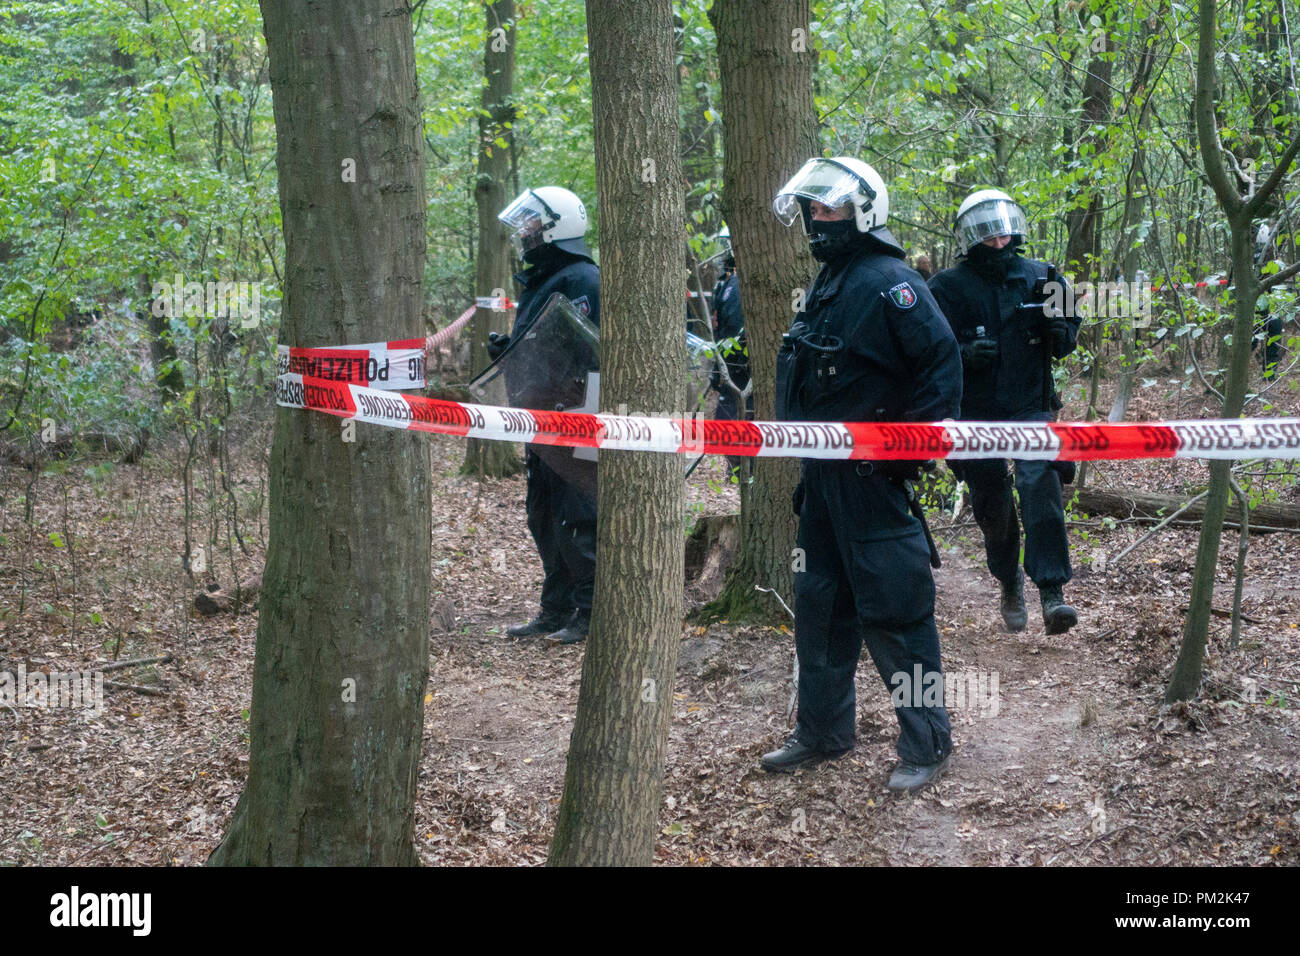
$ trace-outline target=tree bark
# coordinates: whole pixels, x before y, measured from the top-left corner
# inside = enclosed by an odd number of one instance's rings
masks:
[[[1064,269],[1079,281],[1095,277],[1099,267],[1096,257],[1099,221],[1102,215],[1101,195],[1090,181],[1076,189],[1071,208],[1065,213],[1068,235]],[[1108,136],[1104,124],[1110,119],[1112,90],[1112,59],[1103,50],[1088,61],[1082,89],[1082,124],[1090,131],[1082,136],[1083,144],[1088,149],[1085,155],[1094,160],[1109,147]],[[1091,32],[1086,25],[1086,17],[1095,11],[1105,20],[1109,15],[1108,9],[1089,9],[1078,14],[1078,29]],[[1108,31],[1103,42],[1109,46],[1114,40]]]
[[[671,455],[607,451],[600,453],[598,540],[594,608],[564,786],[549,861],[551,865],[649,865],[653,860],[665,749],[673,705],[673,682],[682,627],[685,500],[682,461]],[[686,289],[681,264],[684,206],[670,0],[586,0],[598,189],[602,205],[602,408],[672,409],[679,405],[684,385],[685,352],[681,307]]]
[[[813,264],[801,229],[784,227],[771,212],[771,201],[782,184],[809,158],[819,154],[812,89],[814,54],[808,0],[717,0],[708,12],[717,36],[724,125],[724,207],[740,276],[757,420],[774,418],[776,354],[811,278]],[[791,601],[793,589],[792,558],[796,526],[789,502],[799,474],[797,460],[756,458],[750,483],[741,485],[741,546],[720,596],[704,613],[734,620],[759,617],[785,621],[785,613],[773,598],[755,591],[756,584],[773,589]]]
[[[427,667],[429,603],[430,479],[427,449],[417,433],[358,425],[352,442],[330,416],[278,408],[269,471],[270,540],[261,596],[251,711],[249,779],[224,839],[209,861],[213,865],[414,865],[413,814]],[[306,346],[420,337],[425,237],[424,153],[410,11],[407,5],[367,0],[324,5],[304,0],[262,0],[277,134],[279,193],[286,247],[286,269],[281,341]]]
[[[515,0],[497,0],[486,4],[485,78],[479,122],[478,169],[475,188],[478,222],[478,255],[476,263],[476,296],[493,297],[509,295],[511,280],[508,233],[497,218],[505,205],[513,135],[514,108],[511,102],[515,62]],[[512,443],[469,439],[461,473],[497,477],[518,473],[524,466]],[[509,312],[479,307],[472,321],[471,368],[476,371],[488,365],[487,340],[489,332],[509,332]],[[507,405],[503,382],[499,377],[488,386],[483,400],[492,405]]]

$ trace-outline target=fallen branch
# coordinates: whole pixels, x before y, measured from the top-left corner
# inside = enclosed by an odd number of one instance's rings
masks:
[[[123,669],[153,663],[168,663],[175,659],[171,654],[160,655],[160,656],[123,661],[119,661],[94,665],[94,670],[105,672]]]
[[[1217,617],[1230,619],[1234,616],[1231,610],[1212,607],[1210,610],[1212,615]],[[1244,614],[1240,614],[1240,620],[1248,623],[1257,624],[1264,624],[1268,622]],[[1179,607],[1180,613],[1186,613],[1189,608],[1186,604]]]
[[[105,688],[113,690],[126,690],[149,696],[167,696],[167,691],[160,689],[105,680],[104,683]]]
[[[1208,490],[1196,496],[1167,518],[1163,520],[1144,535],[1124,550],[1111,561],[1111,565],[1117,565],[1125,557],[1156,534],[1164,527],[1206,497]]]
[[[1078,489],[1075,506],[1091,515],[1107,515],[1119,518],[1153,522],[1172,521],[1174,516],[1169,512],[1180,512],[1193,519],[1204,519],[1204,501],[1186,502],[1179,496],[1124,489],[1113,491],[1101,491],[1093,489]],[[1300,506],[1275,502],[1261,502],[1251,509],[1251,532],[1260,532],[1266,529],[1300,529]],[[1225,522],[1225,526],[1237,526],[1238,522]]]

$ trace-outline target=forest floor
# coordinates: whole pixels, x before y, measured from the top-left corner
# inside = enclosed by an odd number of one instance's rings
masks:
[[[1031,626],[1021,634],[1005,634],[970,511],[955,525],[942,516],[934,522],[944,551],[936,608],[946,671],[997,677],[997,697],[952,709],[955,757],[939,786],[913,797],[891,797],[883,785],[895,759],[896,725],[887,693],[865,655],[858,673],[858,745],[846,758],[786,776],[762,773],[757,758],[787,737],[793,639],[786,626],[683,626],[657,855],[663,863],[692,864],[1298,865],[1300,848],[1300,534],[1284,532],[1251,537],[1240,647],[1228,648],[1228,620],[1214,617],[1204,692],[1198,701],[1163,707],[1163,688],[1176,655],[1197,540],[1195,527],[1167,527],[1117,565],[1115,558],[1148,529],[1133,523],[1076,516],[1069,530],[1076,577],[1065,592],[1081,617],[1069,634],[1045,637],[1032,584],[1027,590]],[[107,661],[174,655],[173,660],[114,671],[102,716],[78,709],[0,708],[0,864],[200,865],[219,840],[245,780],[256,611],[198,618],[191,603],[203,579],[227,585],[261,566],[265,548],[264,469],[268,424],[246,426],[232,491],[250,553],[216,552],[198,582],[179,569],[187,524],[181,448],[156,450],[141,466],[74,461],[40,472],[0,465],[0,671],[82,671]],[[435,481],[429,676],[415,839],[425,864],[541,864],[548,852],[579,688],[583,648],[507,639],[503,629],[533,614],[541,570],[524,523],[524,478],[481,482],[455,475],[463,447],[455,438],[429,438]],[[1157,489],[1191,498],[1207,481],[1203,462],[1104,463],[1091,471],[1089,486]],[[709,458],[690,478],[691,515],[734,513],[738,500],[721,459]],[[1206,417],[1198,391],[1139,390],[1129,419]],[[1225,530],[1214,608],[1230,609],[1237,533]],[[190,509],[190,532],[206,540],[221,525],[220,495]],[[1271,462],[1281,500],[1300,503],[1299,471]],[[1282,385],[1272,415],[1300,414],[1300,393]],[[1083,417],[1077,401],[1062,417]]]

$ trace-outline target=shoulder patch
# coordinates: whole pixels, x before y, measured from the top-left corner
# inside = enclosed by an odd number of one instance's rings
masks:
[[[572,303],[584,317],[589,315],[591,307],[588,296],[584,295],[572,300]]]
[[[892,287],[889,291],[889,295],[897,307],[904,310],[912,308],[918,299],[916,293],[908,281],[904,281]]]

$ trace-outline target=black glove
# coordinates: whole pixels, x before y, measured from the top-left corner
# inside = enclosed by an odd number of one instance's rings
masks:
[[[1049,343],[1053,357],[1062,357],[1069,351],[1069,330],[1065,315],[1057,310],[1048,310],[1044,309],[1041,328],[1043,337]]]
[[[961,358],[965,367],[972,372],[978,372],[986,370],[991,367],[998,358],[999,350],[998,344],[995,340],[987,338],[980,338],[960,346]]]
[[[488,356],[491,361],[496,361],[506,349],[510,342],[510,335],[493,332],[490,332],[488,336],[487,349]]]
[[[793,513],[796,517],[800,517],[805,495],[805,490],[803,482],[801,480],[794,488],[792,496],[792,507]]]

